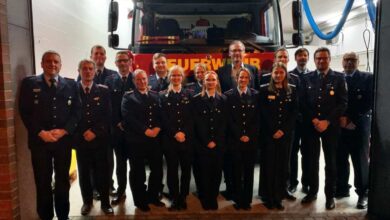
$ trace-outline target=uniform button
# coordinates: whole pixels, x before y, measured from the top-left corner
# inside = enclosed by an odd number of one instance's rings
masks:
[[[53,118],[57,118],[56,114],[55,116],[54,114]]]
[[[212,127],[209,129],[213,130],[215,128]]]
[[[210,118],[210,121],[213,121],[213,118]]]
[[[181,131],[181,128],[178,128],[179,131]]]
[[[89,103],[88,105],[87,103],[86,107],[90,107]]]
[[[149,128],[152,128],[152,125],[149,125]]]
[[[56,99],[56,97],[53,97],[54,102]]]
[[[320,88],[319,91],[322,91],[322,88]]]
[[[177,120],[177,122],[181,122],[181,120]]]
[[[88,124],[89,123],[92,121],[88,120]]]
[[[56,123],[55,125],[54,123],[52,127],[56,127]]]
[[[177,103],[177,106],[179,106],[179,103]]]
[[[180,114],[180,111],[178,111],[177,114]]]
[[[284,102],[280,101],[280,105],[281,104]]]
[[[245,123],[247,122],[243,122],[243,125],[247,124]]]
[[[323,97],[319,96],[318,99],[321,99]]]
[[[149,109],[152,109],[152,106],[149,106]]]
[[[278,121],[278,124],[281,124],[281,121]]]
[[[318,107],[321,107],[321,105],[318,105]]]
[[[243,130],[244,135],[246,132],[246,130]]]
[[[90,115],[89,111],[88,113],[87,111],[86,115]]]
[[[242,108],[246,107],[244,106],[246,105],[242,105]]]
[[[321,113],[318,113],[318,116],[321,116]]]
[[[53,109],[56,109],[56,106],[53,106]]]
[[[152,115],[152,112],[150,112],[149,115]]]
[[[279,118],[283,117],[281,116],[283,115],[279,114]]]
[[[281,109],[283,108],[279,108],[279,111],[283,110]]]
[[[149,120],[150,121],[152,121],[151,117]]]
[[[244,116],[245,118],[246,114],[244,112],[242,116]]]

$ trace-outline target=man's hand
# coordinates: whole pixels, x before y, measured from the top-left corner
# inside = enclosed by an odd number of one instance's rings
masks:
[[[152,129],[154,133],[154,137],[157,137],[161,129],[159,127],[155,127]]]
[[[208,143],[207,147],[211,149],[215,148],[216,147],[216,143],[213,141],[212,141]]]
[[[273,138],[276,139],[280,139],[284,134],[284,133],[282,130],[278,130],[274,133]]]
[[[317,126],[315,126],[316,130],[321,133],[325,131],[328,127],[329,125],[329,121],[325,120],[320,120],[318,124],[317,122]]]
[[[186,138],[185,140],[185,133],[181,132],[177,132],[174,137],[175,137],[176,140],[181,143],[185,142]]]
[[[44,142],[51,143],[56,142],[59,140],[55,137],[54,137],[50,131],[41,130],[38,135]]]
[[[312,118],[312,123],[315,128],[318,124],[320,120],[318,118],[314,118],[313,120]]]
[[[124,130],[123,126],[121,122],[120,121],[117,125],[117,126],[121,131],[125,131]]]
[[[148,128],[148,130],[147,128],[144,134],[148,137],[154,137],[154,131],[153,130]]]
[[[245,143],[249,142],[250,138],[249,137],[244,135],[245,136],[240,137],[240,141]]]
[[[50,130],[50,132],[53,136],[54,137],[58,140],[60,139],[67,134],[68,134],[66,130],[64,129],[52,129],[54,130]]]
[[[83,136],[86,141],[89,142],[95,139],[96,137],[95,133],[93,133],[89,128],[88,130],[84,132]]]

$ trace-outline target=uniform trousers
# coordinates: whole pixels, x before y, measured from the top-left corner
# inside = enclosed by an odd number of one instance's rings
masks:
[[[290,161],[289,186],[297,186],[299,182],[298,179],[298,154],[300,150],[302,155],[302,146],[304,142],[303,137],[302,123],[297,121],[296,124],[294,132],[294,138],[291,152]],[[302,171],[301,178],[301,182],[302,186],[307,186],[307,167],[308,169],[307,161],[304,160],[304,157],[301,157],[301,167]]]
[[[151,202],[159,201],[159,194],[161,187],[162,178],[163,174],[162,165],[162,151],[159,140],[150,138],[149,140],[142,142],[132,142],[128,143],[129,149],[130,171],[129,180],[135,206],[142,206],[147,204]],[[150,173],[147,186],[145,185],[146,179],[146,161],[149,163]]]
[[[336,160],[337,148],[338,144],[338,140],[340,132],[340,128],[333,126],[331,123],[324,132],[320,133],[314,129],[312,125],[305,127],[305,135],[303,147],[302,155],[308,164],[307,175],[309,188],[309,195],[315,195],[318,193],[319,185],[319,164],[321,145],[324,153],[325,165],[325,194],[328,199],[333,198],[335,193],[337,169]]]
[[[128,151],[127,146],[128,148],[124,135],[126,134],[118,128],[116,127],[117,128],[113,128],[112,139],[112,145],[114,149],[115,153],[116,161],[116,174],[118,187],[117,190],[117,195],[120,196],[124,194],[126,190],[127,182],[127,167]]]
[[[31,155],[35,180],[37,201],[37,210],[39,217],[43,220],[52,219],[54,215],[53,204],[52,177],[54,169],[55,176],[54,195],[54,206],[58,219],[67,219],[69,212],[69,192],[70,186],[69,177],[69,173],[71,157],[71,145],[68,137],[64,137],[55,143],[43,143],[39,146],[33,146],[31,149]]]
[[[369,161],[369,144],[370,132],[371,118],[369,115],[363,117],[359,122],[355,130],[342,129],[337,152],[337,193],[348,193],[350,187],[348,183],[350,173],[349,154],[351,158],[354,170],[354,184],[356,189],[356,193],[360,196],[367,196],[368,190]]]

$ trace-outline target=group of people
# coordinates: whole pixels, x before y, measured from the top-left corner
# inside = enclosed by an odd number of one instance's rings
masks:
[[[168,70],[166,56],[161,53],[154,54],[152,62],[156,72],[150,75],[143,69],[129,70],[133,59],[126,50],[117,52],[115,60],[118,72],[104,68],[106,52],[102,46],[96,44],[91,50],[91,59],[81,60],[78,67],[79,77],[77,81],[59,76],[62,58],[56,51],[48,51],[43,54],[41,62],[43,74],[27,77],[22,81],[19,104],[19,110],[28,133],[37,193],[37,209],[40,219],[53,219],[55,209],[58,219],[68,219],[69,207],[69,183],[68,176],[72,147],[76,149],[80,187],[83,200],[81,215],[87,215],[93,206],[94,190],[98,191],[102,211],[107,214],[113,214],[112,205],[118,205],[126,199],[127,163],[130,163],[129,182],[135,206],[145,212],[150,210],[149,205],[166,206],[161,202],[163,171],[163,156],[166,161],[167,184],[169,191],[170,211],[187,210],[186,199],[188,195],[192,170],[196,185],[196,193],[204,210],[218,210],[217,198],[223,174],[226,190],[221,193],[228,200],[232,200],[236,209],[250,210],[252,201],[255,164],[260,151],[260,174],[258,194],[268,209],[284,210],[282,199],[295,200],[294,194],[298,184],[298,151],[302,153],[302,190],[306,195],[301,202],[310,203],[316,200],[319,186],[319,160],[321,145],[325,156],[325,192],[327,209],[335,209],[334,198],[349,196],[349,166],[348,159],[350,154],[354,167],[356,192],[359,196],[357,208],[366,208],[368,188],[368,155],[372,99],[372,74],[358,71],[358,54],[348,53],[343,56],[344,74],[330,69],[331,54],[328,48],[320,47],[314,53],[315,71],[309,71],[306,67],[309,57],[309,50],[300,47],[295,53],[296,68],[289,72],[286,67],[289,60],[288,50],[281,48],[275,52],[275,60],[271,73],[259,73],[258,68],[243,63],[245,47],[241,41],[233,41],[229,46],[230,62],[216,71],[208,70],[206,64],[198,63],[193,69],[195,82],[186,83],[184,69],[176,64]],[[117,189],[113,188],[113,151],[115,154]],[[53,172],[55,180],[54,191],[51,186]],[[146,166],[151,169],[147,179]],[[110,193],[113,197],[110,203]]]

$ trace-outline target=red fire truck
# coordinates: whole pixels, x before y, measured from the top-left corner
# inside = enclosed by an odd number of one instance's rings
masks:
[[[111,47],[116,48],[120,37],[114,33],[117,27],[118,19],[131,19],[131,37],[128,49],[133,53],[136,66],[152,74],[152,55],[157,52],[166,53],[169,66],[176,64],[182,66],[189,75],[195,63],[201,62],[207,64],[209,68],[215,70],[230,61],[228,57],[228,44],[234,40],[240,40],[246,45],[246,54],[244,62],[256,66],[263,71],[271,68],[273,57],[273,51],[284,43],[281,28],[281,19],[278,0],[133,0],[134,8],[126,18],[118,17],[118,2],[112,1],[110,6],[109,27],[110,34],[109,41]]]

